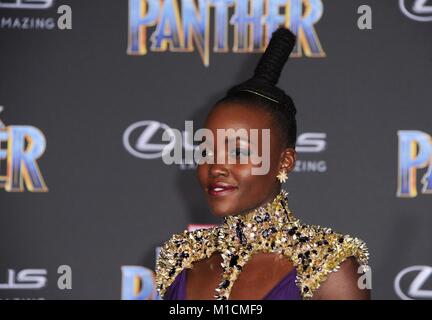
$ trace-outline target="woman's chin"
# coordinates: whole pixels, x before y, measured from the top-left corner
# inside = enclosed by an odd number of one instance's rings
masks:
[[[212,207],[211,210],[213,215],[217,217],[223,217],[233,215],[237,214],[236,213],[235,211],[229,208],[222,208],[218,206],[219,207]]]

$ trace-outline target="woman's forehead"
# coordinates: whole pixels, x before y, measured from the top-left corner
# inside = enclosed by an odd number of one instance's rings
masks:
[[[270,129],[273,125],[271,117],[268,112],[263,109],[252,106],[231,103],[216,106],[210,113],[205,122],[205,127],[211,130],[232,128],[233,129]]]

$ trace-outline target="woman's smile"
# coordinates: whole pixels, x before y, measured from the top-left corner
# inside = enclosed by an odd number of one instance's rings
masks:
[[[210,184],[207,188],[207,193],[212,196],[219,197],[228,195],[236,191],[239,188],[236,186],[228,183],[222,182],[215,182]]]

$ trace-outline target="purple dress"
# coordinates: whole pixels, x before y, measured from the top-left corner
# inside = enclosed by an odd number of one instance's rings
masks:
[[[301,296],[300,291],[295,282],[296,277],[297,273],[295,268],[285,276],[271,291],[267,293],[263,300],[302,300]],[[166,291],[164,296],[164,300],[185,300],[186,294],[186,267],[175,279],[171,285]]]

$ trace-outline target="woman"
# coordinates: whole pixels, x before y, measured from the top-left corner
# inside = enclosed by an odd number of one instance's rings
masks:
[[[358,285],[360,265],[367,265],[368,253],[365,244],[359,239],[336,233],[330,229],[302,224],[292,213],[288,207],[287,192],[280,187],[294,167],[296,158],[295,144],[297,131],[295,118],[296,110],[292,100],[276,85],[283,67],[292,51],[296,37],[286,28],[280,28],[273,33],[271,40],[259,62],[251,79],[230,89],[225,97],[216,103],[206,119],[205,127],[217,136],[217,129],[270,129],[269,172],[263,175],[252,174],[255,164],[250,163],[204,162],[198,165],[197,175],[210,207],[214,214],[223,218],[221,226],[173,235],[163,246],[157,261],[156,276],[157,289],[161,298],[169,300],[202,299],[370,299],[369,289],[363,289]],[[219,153],[224,160],[263,152],[264,138],[254,145],[248,141],[236,139],[234,149],[229,149],[229,144],[215,150],[212,155]]]

